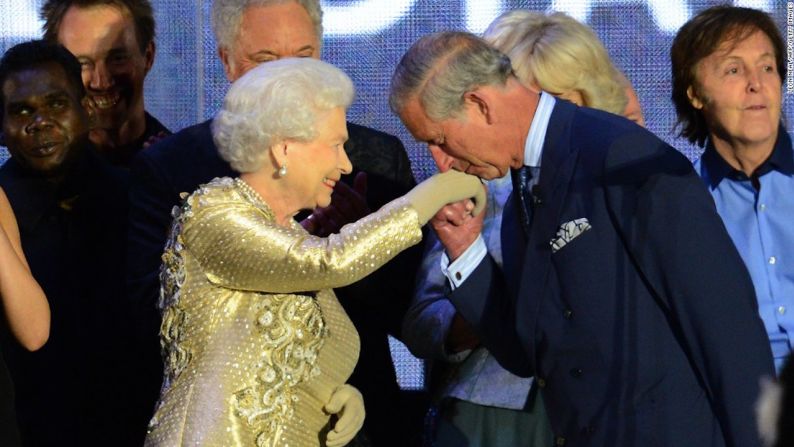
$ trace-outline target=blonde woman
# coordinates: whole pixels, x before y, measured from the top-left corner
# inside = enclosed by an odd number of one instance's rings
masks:
[[[515,10],[506,13],[495,19],[484,33],[484,39],[496,48],[509,56],[516,75],[525,85],[534,90],[547,92],[581,106],[586,106],[625,116],[643,126],[644,121],[634,92],[624,75],[614,66],[606,50],[592,29],[561,12],[543,13],[524,10]]]

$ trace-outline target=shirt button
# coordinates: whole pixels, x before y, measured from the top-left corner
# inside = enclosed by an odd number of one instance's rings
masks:
[[[777,310],[780,315],[784,315],[786,312],[786,307],[784,306],[779,306]]]
[[[572,317],[573,312],[569,309],[566,309],[563,314],[564,318],[568,320],[570,320]]]
[[[776,264],[776,258],[775,256],[771,256],[769,259],[768,263],[772,265]]]
[[[462,278],[462,276],[460,272],[456,272],[455,274],[455,278],[460,281]]]
[[[760,206],[759,207],[761,211],[765,211],[766,207],[766,205],[764,204],[760,204]]]

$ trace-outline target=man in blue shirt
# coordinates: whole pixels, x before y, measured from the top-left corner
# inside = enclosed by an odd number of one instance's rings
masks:
[[[720,6],[705,10],[682,27],[674,41],[671,52],[673,72],[673,98],[682,128],[681,135],[706,148],[703,156],[696,164],[696,169],[714,198],[717,210],[751,275],[758,301],[760,314],[768,334],[777,371],[781,369],[785,358],[791,352],[794,329],[794,250],[794,157],[790,138],[781,122],[781,90],[786,71],[784,43],[774,22],[766,13],[748,8]]]

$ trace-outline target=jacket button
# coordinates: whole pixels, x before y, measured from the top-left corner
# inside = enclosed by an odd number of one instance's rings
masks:
[[[555,445],[558,446],[564,446],[566,443],[566,439],[563,437],[561,436],[557,436],[555,440]]]
[[[579,368],[573,368],[575,369],[571,369],[570,372],[571,376],[572,376],[576,378],[581,377],[583,373],[583,370]]]
[[[536,378],[535,381],[538,387],[543,388],[545,388],[546,384],[546,382],[544,379],[540,378]]]
[[[571,319],[573,314],[572,310],[568,309],[566,309],[563,314],[564,318],[568,320],[570,320]]]

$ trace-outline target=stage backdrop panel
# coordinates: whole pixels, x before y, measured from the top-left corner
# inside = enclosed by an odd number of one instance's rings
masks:
[[[388,88],[393,68],[407,48],[420,36],[442,30],[467,30],[480,34],[493,19],[503,11],[517,8],[564,11],[592,26],[606,46],[617,66],[625,72],[637,90],[649,129],[692,159],[699,157],[700,150],[676,137],[674,111],[670,99],[671,87],[668,51],[676,30],[693,15],[710,6],[725,3],[721,0],[548,0],[538,1],[486,0],[325,0],[323,4],[325,15],[324,59],[344,69],[356,83],[357,98],[349,113],[351,121],[398,135],[408,150],[417,179],[421,180],[434,172],[434,167],[424,147],[416,143],[389,110],[387,102]],[[228,85],[217,57],[216,45],[210,27],[211,0],[153,0],[157,23],[157,51],[155,64],[146,81],[146,108],[174,131],[211,117],[217,111]],[[0,51],[17,43],[40,36],[41,23],[37,14],[41,3],[37,0],[3,0],[0,4]],[[424,386],[423,363],[411,357],[395,340],[393,352],[403,387],[416,389]],[[785,37],[787,7],[794,8],[791,2],[780,0],[742,0],[733,4],[764,9],[774,16]],[[791,95],[784,94],[784,113],[789,114],[792,107]],[[3,147],[0,162],[8,157]]]

